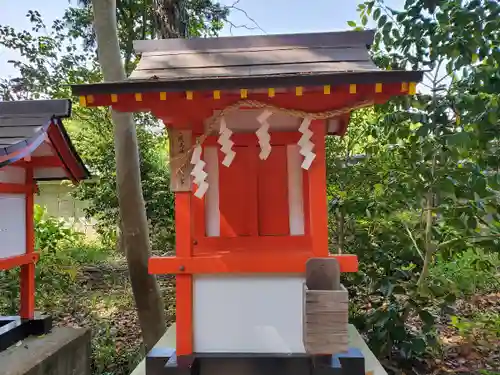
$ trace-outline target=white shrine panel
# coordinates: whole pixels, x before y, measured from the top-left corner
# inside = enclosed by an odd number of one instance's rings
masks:
[[[304,210],[303,187],[303,171],[301,167],[302,161],[302,157],[299,152],[300,148],[298,145],[287,145],[287,161],[288,181],[289,217],[290,235],[305,235],[304,222]]]
[[[205,169],[208,175],[207,177],[207,181],[209,185],[205,198],[205,215],[206,237],[220,237],[220,222],[219,199],[219,168],[226,168],[225,166],[219,165],[218,156],[218,147],[205,147],[203,153],[203,158],[206,163]]]
[[[233,275],[229,276],[217,275],[194,276],[193,305],[194,352],[204,353],[301,353],[305,352],[302,340],[303,328],[302,316],[303,310],[303,285],[305,281],[304,276],[286,275],[263,275],[255,276]]]
[[[25,171],[23,168],[7,166],[6,167],[0,168],[0,183],[5,183],[24,184],[25,182]]]
[[[26,248],[26,200],[24,195],[18,194],[0,194],[0,258],[6,258],[25,254]]]

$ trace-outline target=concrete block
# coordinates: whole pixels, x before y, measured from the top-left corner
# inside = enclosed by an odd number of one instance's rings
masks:
[[[23,341],[21,345],[17,346],[12,346],[4,351],[0,352],[0,371],[2,375],[90,375],[91,337],[89,329],[78,329],[67,327],[58,327],[53,329],[51,333],[38,337],[30,337]]]

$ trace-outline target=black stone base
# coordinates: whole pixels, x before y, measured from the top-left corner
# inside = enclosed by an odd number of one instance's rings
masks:
[[[191,356],[176,357],[175,349],[167,348],[155,348],[149,352],[146,358],[146,375],[213,375],[230,371],[248,375],[303,375],[307,374],[316,375],[365,375],[365,363],[364,358],[360,350],[352,348],[348,352],[326,357],[322,356],[321,361],[306,354],[240,353],[195,353]]]
[[[34,319],[28,320],[23,319],[18,316],[0,316],[0,351],[4,350],[16,343],[26,338],[31,335],[39,336],[50,332],[52,328],[52,317],[48,315],[35,314]]]

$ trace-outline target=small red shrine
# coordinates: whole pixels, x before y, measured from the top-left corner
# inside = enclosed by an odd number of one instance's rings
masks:
[[[34,195],[37,191],[37,180],[59,180],[68,179],[76,183],[88,177],[89,173],[74,148],[62,123],[62,119],[70,116],[72,103],[68,100],[38,100],[32,101],[0,102],[0,270],[4,271],[20,266],[20,315],[12,317],[0,317],[0,351],[31,334],[47,333],[51,328],[51,316],[35,314],[35,264],[40,256],[35,250],[34,223],[33,219]]]
[[[111,106],[114,110],[126,112],[150,111],[166,125],[170,140],[171,189],[175,192],[176,257],[151,257],[149,267],[151,274],[176,274],[176,348],[171,351],[153,350],[148,356],[147,375],[174,373],[188,369],[193,373],[219,373],[223,367],[220,361],[257,359],[263,361],[287,359],[301,361],[308,357],[304,326],[313,324],[306,317],[310,300],[305,298],[306,264],[311,259],[336,259],[341,272],[357,272],[358,263],[355,255],[330,255],[328,249],[325,143],[325,135],[341,136],[345,133],[351,110],[385,102],[395,96],[414,94],[423,73],[408,71],[380,71],[371,60],[367,49],[375,36],[372,31],[192,39],[136,41],[134,50],[142,56],[138,65],[127,81],[73,86],[73,92],[84,106]],[[341,315],[340,334],[335,332],[324,340],[329,348],[347,348],[347,291],[342,290],[327,303]],[[356,364],[350,364],[351,355],[320,351],[332,358],[328,374],[357,374],[364,359],[358,355]],[[266,367],[249,373],[284,372],[283,367]],[[304,372],[304,367],[291,365],[286,373]]]

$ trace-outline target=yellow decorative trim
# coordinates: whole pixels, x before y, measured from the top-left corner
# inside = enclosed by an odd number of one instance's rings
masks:
[[[221,94],[220,90],[214,90],[213,93],[213,98],[216,100],[220,99],[220,94]]]
[[[331,87],[330,85],[326,85],[322,88],[324,89],[324,93],[325,95],[329,95],[331,92]]]
[[[135,93],[135,99],[137,102],[141,102],[142,100],[142,94],[140,93]]]
[[[357,90],[357,88],[356,84],[350,84],[349,89],[350,94],[356,94]]]
[[[378,93],[382,93],[383,89],[383,87],[382,83],[376,83],[375,88],[375,92]]]
[[[86,97],[84,96],[80,96],[79,98],[79,102],[80,106],[84,107],[88,106],[87,105]]]
[[[90,104],[94,103],[94,99],[93,95],[87,95],[86,99],[88,104]]]
[[[165,101],[167,99],[166,92],[160,92],[160,99],[161,101]]]
[[[186,91],[186,99],[188,100],[192,100],[193,98],[193,92],[191,91]]]
[[[416,93],[416,83],[414,82],[410,82],[408,92],[409,90],[409,95],[415,95]]]
[[[408,90],[408,83],[406,82],[402,82],[401,85],[401,91],[403,92],[407,92]]]
[[[246,99],[248,96],[248,90],[246,89],[240,89],[240,96],[242,99]]]
[[[268,88],[268,96],[270,97],[274,97],[275,95],[275,89],[273,88]]]
[[[299,86],[297,87],[296,88],[296,96],[302,96],[303,94],[303,87]]]
[[[112,103],[116,103],[118,102],[118,98],[117,94],[113,94],[109,95],[111,96],[111,101]]]

